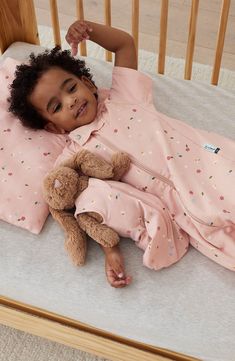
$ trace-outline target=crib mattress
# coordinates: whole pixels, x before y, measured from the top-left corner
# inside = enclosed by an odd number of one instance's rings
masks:
[[[41,235],[34,235],[24,230],[0,221],[0,295],[65,316],[122,337],[193,356],[208,361],[234,361],[235,349],[234,335],[235,331],[235,274],[214,263],[192,248],[180,262],[167,269],[156,272],[142,266],[142,251],[135,246],[131,240],[123,239],[121,243],[127,270],[133,277],[133,284],[124,289],[113,289],[107,283],[104,272],[104,258],[101,249],[93,241],[89,242],[88,255],[86,265],[79,269],[72,265],[63,248],[64,233],[49,215]],[[195,82],[174,79],[154,74],[154,101],[158,110],[168,115],[185,121],[194,126],[217,132],[228,137],[235,139],[235,95],[219,88]],[[108,87],[111,82],[112,65],[99,60],[90,58],[86,60],[94,74],[94,78],[98,87]],[[2,55],[0,62],[6,55],[23,61],[31,51],[40,52],[43,48],[25,43],[15,43]]]

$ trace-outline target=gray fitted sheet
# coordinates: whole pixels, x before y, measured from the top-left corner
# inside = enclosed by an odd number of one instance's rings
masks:
[[[127,271],[133,276],[133,284],[124,289],[113,289],[107,284],[104,273],[104,259],[101,249],[93,241],[89,243],[87,262],[83,268],[75,268],[70,262],[63,248],[63,233],[49,216],[43,231],[37,236],[4,222],[0,222],[0,294],[7,297],[66,316],[120,336],[152,345],[165,348],[210,361],[231,361],[235,359],[235,273],[225,269],[205,257],[192,248],[182,260],[170,268],[157,272],[142,267],[142,252],[129,240],[121,240],[121,247],[124,254]],[[195,126],[214,131],[235,139],[235,95],[215,87],[194,82],[154,75],[154,99],[158,110],[168,115],[185,121]],[[112,65],[95,59],[88,59],[87,62],[93,71],[98,86],[110,86]],[[18,59],[24,59],[31,50],[40,51],[40,47],[22,43],[14,43],[1,58],[8,56]]]

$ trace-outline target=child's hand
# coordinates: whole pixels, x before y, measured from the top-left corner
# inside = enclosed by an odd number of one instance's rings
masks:
[[[115,247],[109,248],[105,253],[105,266],[106,276],[109,283],[112,287],[119,288],[125,287],[127,285],[131,283],[131,277],[125,275],[123,260],[121,253],[118,247],[116,245]]]
[[[91,26],[89,25],[85,22],[81,20],[77,20],[79,21],[74,22],[69,28],[65,37],[66,41],[68,42],[71,47],[72,56],[75,56],[77,53],[78,49],[78,45],[81,41],[89,39],[89,32],[93,31],[92,30]]]

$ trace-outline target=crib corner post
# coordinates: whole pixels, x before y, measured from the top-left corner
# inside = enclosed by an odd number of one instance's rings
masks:
[[[21,1],[23,0],[1,0],[0,13],[0,49],[2,53],[15,41],[21,41],[30,43],[35,44],[39,44],[39,39],[38,34],[36,17],[33,0]]]

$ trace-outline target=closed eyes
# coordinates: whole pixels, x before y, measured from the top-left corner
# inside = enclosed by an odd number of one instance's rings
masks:
[[[61,108],[62,107],[60,102],[59,104],[57,104],[53,110],[53,114],[54,113],[58,112]]]
[[[60,89],[61,89],[69,93],[72,93],[76,91],[77,89],[77,85],[76,81],[75,83],[73,82],[74,80],[70,78],[64,81],[60,87]],[[51,109],[53,114],[59,112],[62,108],[62,103],[60,102],[57,103],[56,101],[56,97],[53,97],[49,102],[47,106],[47,108],[48,112],[51,107]],[[66,85],[70,85],[67,87],[67,91],[65,88]],[[71,83],[72,81],[72,85]]]
[[[76,85],[78,84],[74,84],[73,86],[69,88],[69,92],[73,92],[76,88]]]

